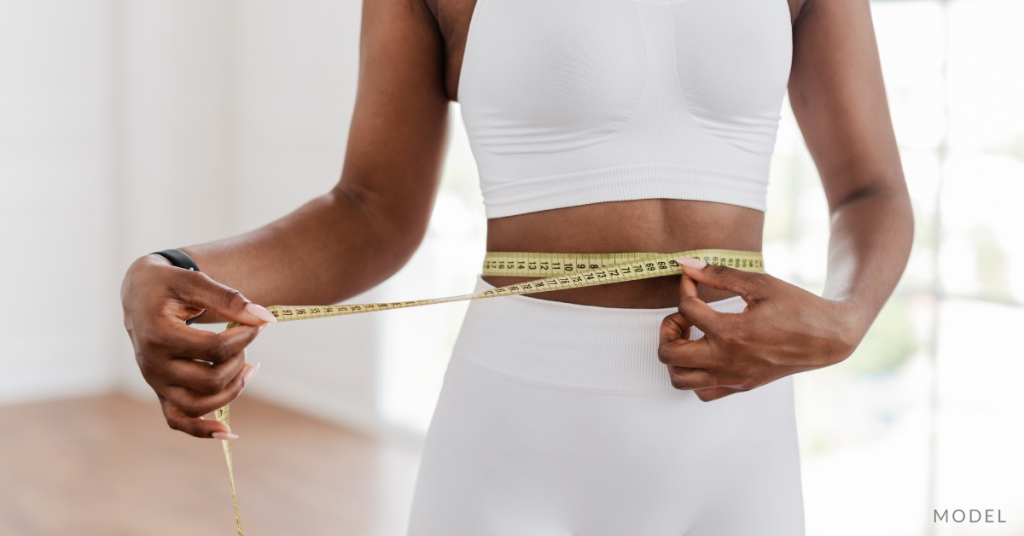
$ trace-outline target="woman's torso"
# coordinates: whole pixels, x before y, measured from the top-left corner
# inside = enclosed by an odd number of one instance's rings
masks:
[[[697,164],[698,168],[738,167],[749,175],[767,174],[766,154],[770,155],[789,66],[789,12],[785,0],[685,0],[681,2],[610,0],[438,0],[430,5],[445,39],[447,58],[446,87],[452,99],[460,99],[482,175],[556,174],[591,167],[622,169],[621,162],[660,166]],[[577,206],[543,206],[544,199],[525,200],[535,207],[525,214],[522,205],[488,215],[488,251],[587,252],[595,253],[637,251],[671,252],[708,248],[760,251],[764,207],[689,199],[681,199],[655,198],[624,200],[615,197]],[[542,294],[537,298],[608,307],[655,308],[674,306],[678,299],[678,277]],[[677,118],[670,114],[672,106],[650,98],[659,88],[684,102]],[[701,287],[701,297],[709,301],[730,297],[731,293]],[[686,123],[711,146],[689,142]],[[512,284],[521,278],[488,277],[489,284]],[[634,129],[662,130],[632,135],[621,126],[628,120]],[[646,105],[653,113],[636,111]]]

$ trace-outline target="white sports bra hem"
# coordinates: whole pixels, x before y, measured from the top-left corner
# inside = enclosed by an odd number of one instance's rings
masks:
[[[733,174],[724,171],[679,164],[644,163],[598,169],[553,176],[520,179],[481,177],[484,197],[490,201],[486,206],[487,219],[500,218],[541,211],[607,202],[649,199],[676,199],[714,202],[739,206],[765,212],[767,185],[763,179]],[[535,193],[538,188],[544,190],[544,197],[538,197]]]

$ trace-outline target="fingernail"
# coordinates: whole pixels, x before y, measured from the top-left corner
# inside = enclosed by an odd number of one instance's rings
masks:
[[[228,433],[217,432],[210,435],[214,438],[221,440],[232,440],[237,439],[240,437],[234,434]]]
[[[260,367],[260,363],[259,362],[254,365],[250,367],[243,377],[243,386],[247,385],[255,375]]]
[[[685,257],[675,259],[678,263],[687,267],[698,269],[702,269],[706,267],[707,263],[699,259]]]
[[[265,331],[269,326],[269,323],[263,323],[265,324],[261,324],[258,329],[258,335]]]
[[[277,319],[271,313],[261,306],[254,303],[248,303],[245,307],[245,311],[251,315],[265,322],[272,323],[277,322]]]

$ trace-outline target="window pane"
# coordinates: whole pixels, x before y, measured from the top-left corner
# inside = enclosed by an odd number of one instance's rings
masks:
[[[933,291],[936,274],[937,225],[938,221],[938,195],[940,175],[940,160],[936,152],[921,150],[902,150],[901,157],[905,176],[913,207],[915,219],[914,243],[909,262],[900,284],[900,291]]]
[[[1024,534],[1024,455],[1024,397],[1020,397],[1020,380],[1024,375],[1024,352],[1019,343],[1021,327],[1024,323],[1024,308],[964,300],[949,300],[940,309],[937,367],[939,411],[936,507],[941,511],[947,509],[1001,509],[1005,524],[939,524],[939,534]]]
[[[949,84],[950,144],[952,151],[1017,153],[1019,159],[1024,145],[1024,33],[1024,3],[1019,0],[954,0],[950,6]]]
[[[944,54],[944,15],[941,3],[929,0],[901,2],[873,2],[872,15],[878,43],[890,109],[899,145],[905,149],[934,149],[940,145],[945,127],[943,72]]]
[[[840,365],[797,376],[797,412],[803,464],[804,490],[808,535],[917,535],[923,529],[927,500],[931,368],[928,351],[936,301],[929,295],[921,294],[891,300],[883,310],[856,353]]]
[[[1024,36],[1020,29],[1024,20],[1024,3],[1017,0],[957,0],[950,4],[949,84],[950,158],[944,168],[945,176],[942,198],[942,243],[940,251],[940,280],[949,293],[1000,300],[1024,301],[1024,233],[1020,233],[1019,203],[1024,193],[1024,94]]]
[[[951,155],[946,164],[941,207],[943,239],[940,251],[940,278],[946,291],[957,295],[982,297],[997,300],[1024,301],[1024,226],[1021,222],[1019,205],[1024,198],[1024,162],[1005,155],[987,155],[964,152]]]

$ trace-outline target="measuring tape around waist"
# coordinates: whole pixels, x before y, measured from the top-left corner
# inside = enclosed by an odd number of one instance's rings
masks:
[[[293,306],[274,305],[265,307],[279,322],[348,315],[494,297],[530,294],[602,285],[681,274],[682,269],[675,259],[682,257],[699,259],[711,264],[725,266],[752,272],[764,271],[762,253],[719,249],[703,249],[670,254],[656,253],[582,254],[518,253],[486,253],[482,276],[534,277],[534,280],[475,293],[449,297],[409,301],[360,304]],[[233,321],[228,328],[241,325]]]
[[[385,303],[299,306],[271,306],[265,307],[279,322],[358,314],[428,305],[515,295],[522,295],[618,283],[681,274],[682,268],[675,259],[682,257],[698,259],[713,265],[725,266],[749,272],[764,272],[763,254],[755,252],[715,249],[702,249],[669,254],[661,253],[573,254],[502,252],[487,252],[484,262],[482,276],[530,277],[530,281],[463,295],[449,297]],[[227,464],[237,526],[238,536],[244,536],[236,495],[230,440],[221,440]],[[229,424],[230,412],[229,405],[215,411],[216,420]],[[240,324],[231,321],[229,329]]]

